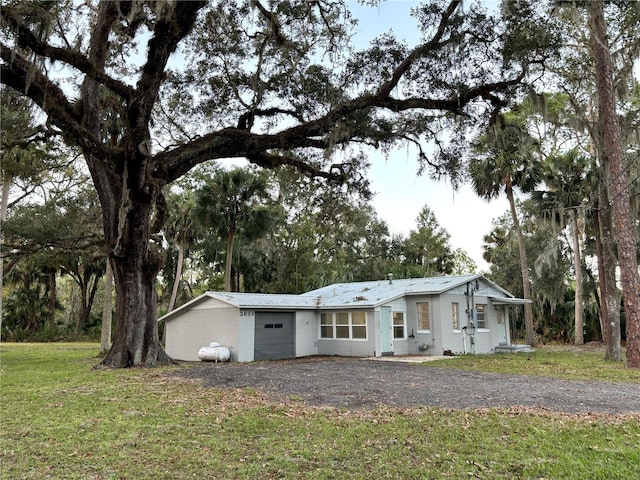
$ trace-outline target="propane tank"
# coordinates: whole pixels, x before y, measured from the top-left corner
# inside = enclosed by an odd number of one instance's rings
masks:
[[[226,362],[230,360],[231,356],[229,348],[220,345],[216,342],[212,342],[210,346],[201,348],[198,353],[198,357],[203,361],[212,361],[216,363],[221,362]]]

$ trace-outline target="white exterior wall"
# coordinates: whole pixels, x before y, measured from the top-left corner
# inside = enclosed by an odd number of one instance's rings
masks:
[[[427,295],[421,296],[410,296],[406,298],[408,334],[411,334],[412,328],[414,332],[414,337],[407,342],[409,354],[442,355],[442,347],[441,330],[438,324],[440,316],[440,303],[437,296]],[[418,330],[418,316],[417,303],[429,302],[431,326],[431,330],[427,332]],[[426,351],[419,348],[424,345],[428,345]]]
[[[238,349],[233,359],[240,362],[250,362],[254,360],[255,350],[255,310],[243,310],[240,311],[238,331]]]
[[[467,290],[466,285],[462,285],[441,295],[441,302],[439,314],[442,324],[442,340],[443,350],[450,350],[455,353],[463,353],[466,346],[466,353],[472,353],[485,354],[494,352],[495,347],[499,344],[499,340],[496,309],[488,297],[500,297],[504,294],[492,285],[480,279],[477,290],[473,288],[472,295],[466,295]],[[467,335],[453,331],[451,325],[451,302],[459,302],[459,327],[467,326],[467,299],[469,299],[469,309],[473,309],[475,304],[486,304],[485,319],[486,328],[476,329],[472,345],[471,338]],[[507,340],[509,339],[508,310],[505,309],[505,317]],[[470,287],[476,287],[473,282]],[[463,337],[465,342],[463,347]]]
[[[468,352],[481,354],[492,353],[499,342],[497,328],[497,314],[494,306],[488,298],[476,294],[474,297],[474,304],[486,304],[485,315],[485,320],[486,328],[477,329],[474,337],[475,345],[475,351]]]
[[[294,329],[295,339],[295,353],[296,357],[304,357],[318,354],[318,343],[320,324],[320,316],[318,312],[314,311],[298,311],[295,315],[295,325]]]
[[[322,355],[335,355],[365,357],[379,355],[379,348],[377,351],[375,346],[380,344],[378,331],[379,329],[379,312],[366,311],[367,319],[367,340],[337,339],[326,339],[320,337],[320,313],[318,313],[317,327],[315,331],[315,337],[317,340],[317,354]],[[342,312],[350,310],[338,309],[334,312]]]
[[[450,350],[454,353],[459,354],[464,353],[465,346],[463,344],[463,334],[462,327],[467,324],[466,303],[466,296],[459,294],[444,294],[440,296],[439,311],[439,315],[441,326],[440,330],[442,334],[442,340],[443,350]],[[452,303],[458,303],[458,328],[454,330],[453,326]],[[467,353],[469,345],[469,339],[465,334],[464,338],[467,343]]]
[[[220,345],[230,347],[233,360],[237,360],[237,354],[239,350],[238,327],[239,309],[214,299],[210,299],[177,315],[166,322],[166,344],[165,348],[168,355],[176,360],[199,361],[198,353],[199,349],[217,341]]]

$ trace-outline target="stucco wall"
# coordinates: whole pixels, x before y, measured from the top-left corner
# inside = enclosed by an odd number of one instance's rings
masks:
[[[424,295],[419,295],[415,296],[410,296],[406,298],[406,312],[408,333],[414,332],[414,338],[409,340],[407,344],[409,354],[421,354],[440,355],[442,352],[442,341],[440,337],[440,329],[438,324],[440,317],[439,309],[441,305],[436,296]],[[418,317],[417,303],[421,302],[429,302],[430,308],[431,329],[427,332],[418,330]],[[427,345],[427,351],[419,350],[421,345]]]
[[[367,311],[367,340],[337,339],[326,339],[320,338],[320,328],[318,319],[318,326],[315,333],[315,338],[317,338],[317,354],[322,355],[336,355],[366,357],[376,355],[376,323],[379,329],[379,319],[377,319],[373,311]]]
[[[295,351],[296,357],[302,357],[318,354],[318,341],[320,328],[319,321],[320,316],[318,312],[314,311],[298,311],[295,316]]]
[[[448,293],[441,296],[439,304],[439,317],[441,321],[442,350],[450,350],[455,353],[459,354],[464,352],[463,337],[467,343],[467,349],[469,346],[469,339],[465,336],[463,336],[462,327],[467,324],[467,312],[466,295],[458,293],[454,294]],[[458,303],[458,328],[454,330],[453,326],[452,303]]]
[[[205,302],[201,305],[197,305],[171,319],[166,322],[166,350],[169,356],[177,360],[198,361],[198,352],[201,347],[207,346],[214,341],[231,349],[232,360],[237,360],[239,348],[238,326],[239,309],[223,303]]]
[[[476,294],[474,297],[474,304],[486,304],[485,317],[486,328],[478,329],[477,328],[474,337],[475,348],[467,353],[493,353],[494,349],[498,344],[497,321],[496,309],[489,299],[483,296]]]
[[[466,288],[459,288],[438,296],[412,296],[407,298],[407,318],[408,332],[415,328],[415,339],[407,341],[408,353],[425,353],[419,351],[418,346],[428,344],[427,354],[440,355],[446,350],[450,350],[455,353],[461,353],[465,352],[464,338],[467,353],[492,353],[498,344],[497,316],[495,308],[487,296],[502,295],[498,291],[490,286],[481,284],[479,290],[475,291],[473,298],[474,304],[486,304],[485,314],[486,328],[482,329],[477,329],[473,339],[473,346],[470,337],[462,334],[462,327],[467,324],[467,298],[465,294]],[[431,328],[429,333],[417,331],[417,306],[418,302],[430,302]],[[458,303],[459,314],[458,321],[459,329],[453,329],[452,316],[452,302]]]
[[[443,348],[451,350],[455,353],[477,353],[481,354],[492,353],[500,341],[497,322],[497,315],[495,307],[488,297],[482,294],[483,291],[487,295],[499,295],[496,290],[489,288],[483,289],[481,284],[480,290],[475,292],[470,299],[469,309],[473,308],[472,301],[474,305],[481,304],[486,305],[485,314],[485,328],[476,329],[472,340],[468,335],[463,335],[461,327],[467,325],[467,295],[442,295],[441,300],[441,313],[443,320],[443,325],[448,325],[448,328],[443,328],[442,342]],[[459,325],[460,329],[456,331],[451,328],[451,302],[457,302],[459,306]],[[508,323],[505,327],[508,342]],[[507,313],[505,309],[505,322],[507,322]],[[448,324],[445,319],[449,319]],[[465,342],[463,346],[463,337]]]
[[[255,311],[251,310],[241,310],[240,312],[238,330],[238,348],[234,360],[242,362],[249,362],[254,360],[255,348]]]

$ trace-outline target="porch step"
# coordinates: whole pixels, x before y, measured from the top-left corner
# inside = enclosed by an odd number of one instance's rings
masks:
[[[495,347],[494,352],[497,353],[532,353],[536,350],[529,345],[523,344],[517,344],[515,345],[500,345]]]

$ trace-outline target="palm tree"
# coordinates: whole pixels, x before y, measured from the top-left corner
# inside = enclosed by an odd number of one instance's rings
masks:
[[[174,309],[181,280],[185,257],[188,248],[197,240],[200,230],[199,225],[194,216],[194,211],[196,204],[196,199],[193,193],[186,190],[179,194],[173,194],[168,196],[168,207],[169,217],[164,229],[166,235],[177,245],[178,251],[178,256],[175,275],[170,299],[168,307],[169,312]]]
[[[588,177],[589,159],[575,150],[572,150],[560,155],[553,155],[547,158],[545,177],[546,190],[534,192],[533,197],[542,212],[550,212],[563,228],[569,224],[573,246],[575,279],[574,341],[576,345],[584,345],[583,296],[583,288],[582,249],[580,240],[584,233],[585,202],[592,190]]]
[[[232,265],[234,242],[237,234],[242,233],[245,238],[249,240],[256,239],[262,236],[271,223],[271,216],[267,207],[258,205],[258,201],[268,197],[268,182],[265,174],[257,174],[244,168],[237,168],[232,170],[216,172],[205,184],[197,194],[195,212],[196,216],[204,226],[212,229],[221,239],[226,239],[225,276],[225,291],[232,291]]]
[[[536,159],[533,148],[535,143],[522,124],[502,118],[500,122],[492,127],[473,145],[477,156],[470,160],[469,169],[473,188],[478,195],[486,200],[495,199],[504,191],[508,199],[515,232],[518,240],[523,289],[523,297],[528,300],[532,299],[527,257],[524,238],[517,213],[513,188],[518,188],[523,192],[531,192],[542,179],[542,164]],[[535,345],[535,340],[532,305],[528,302],[525,306],[525,340],[530,345]]]

